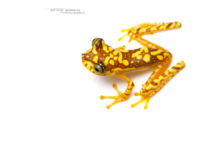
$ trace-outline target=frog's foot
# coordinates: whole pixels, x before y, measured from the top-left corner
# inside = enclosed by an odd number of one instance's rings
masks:
[[[100,96],[100,99],[114,99],[114,101],[110,104],[105,107],[108,109],[109,109],[114,105],[120,102],[127,100],[129,97],[129,95],[127,95],[119,91],[116,84],[114,84],[112,85],[114,89],[115,89],[118,94],[117,96]]]
[[[123,29],[122,32],[126,32],[123,36],[118,39],[118,41],[120,41],[127,36],[129,36],[129,41],[127,42],[131,42],[132,40],[133,39],[137,37],[137,36],[134,32],[134,28],[133,27],[128,29]]]
[[[141,99],[135,103],[130,106],[133,108],[139,104],[143,102],[144,103],[145,103],[144,109],[147,109],[149,101],[151,97],[147,95],[143,95],[139,93],[135,93],[135,96],[141,96]]]

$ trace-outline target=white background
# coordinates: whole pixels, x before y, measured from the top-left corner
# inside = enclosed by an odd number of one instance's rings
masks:
[[[220,112],[219,75],[219,56],[220,50],[219,46],[220,26],[219,16],[220,12],[218,0],[203,0],[179,1],[175,0],[115,1],[110,2],[98,0],[86,1],[49,1],[1,1],[0,8],[0,90],[0,147],[87,147],[91,146],[102,147],[122,146],[153,147],[165,146],[170,147],[203,146],[220,147],[220,123],[219,116]],[[141,46],[134,42],[127,44],[128,38],[118,43],[117,38],[124,34],[120,30],[145,22],[169,22],[178,21],[182,22],[182,29],[145,36],[145,38],[162,46],[170,51],[174,55],[172,65],[183,59],[186,63],[186,67],[157,94],[151,99],[148,110],[143,110],[143,103],[133,109],[129,106],[140,98],[132,95],[128,101],[118,104],[107,111],[105,106],[113,101],[109,100],[100,100],[99,95],[116,95],[111,83],[117,83],[121,91],[125,89],[126,83],[115,77],[102,77],[94,75],[87,70],[81,63],[81,53],[91,48],[92,39],[96,37],[103,37],[105,42],[115,48],[125,44],[128,49],[137,48]],[[127,74],[134,81],[136,86],[132,92],[138,92],[150,73],[143,73]],[[51,12],[49,8],[60,8],[79,9],[86,14],[64,14],[57,12]]]

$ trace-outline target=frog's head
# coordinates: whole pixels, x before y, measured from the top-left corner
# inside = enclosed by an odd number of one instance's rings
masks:
[[[101,38],[94,38],[92,42],[92,48],[88,50],[84,53],[82,55],[82,62],[85,67],[91,72],[97,75],[105,76],[110,74],[109,73],[108,67],[105,66],[104,63],[106,57],[106,51],[111,50],[113,50],[110,46],[106,45],[103,39]]]

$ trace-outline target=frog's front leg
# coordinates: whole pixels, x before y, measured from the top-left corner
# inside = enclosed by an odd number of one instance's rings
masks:
[[[145,103],[145,104],[144,108],[147,109],[149,100],[153,96],[163,88],[169,80],[170,80],[181,70],[185,67],[185,65],[184,61],[181,61],[179,62],[171,68],[160,75],[156,78],[153,78],[151,81],[153,82],[149,82],[149,79],[144,85],[143,83],[142,88],[140,92],[141,93],[135,93],[135,96],[141,96],[141,99],[135,103],[130,106],[133,107],[134,107],[139,104],[143,102]]]
[[[106,106],[107,109],[109,109],[114,105],[120,102],[126,101],[130,96],[131,93],[134,86],[133,80],[132,82],[127,76],[122,73],[118,74],[116,74],[116,76],[123,80],[125,80],[128,84],[126,89],[124,93],[120,92],[118,89],[116,84],[113,84],[113,88],[115,89],[118,94],[117,96],[100,96],[100,99],[114,99],[113,103],[110,103],[112,104]]]

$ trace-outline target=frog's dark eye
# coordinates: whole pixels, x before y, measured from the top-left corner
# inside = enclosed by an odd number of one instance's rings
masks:
[[[94,71],[98,74],[104,74],[104,72],[105,68],[103,64],[99,63],[95,63],[94,66]]]
[[[94,38],[92,42],[92,46],[97,45],[95,46],[100,46],[101,45],[101,41],[104,39],[100,38]]]

